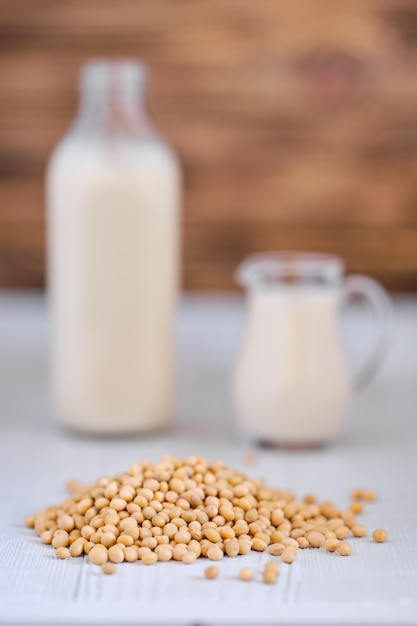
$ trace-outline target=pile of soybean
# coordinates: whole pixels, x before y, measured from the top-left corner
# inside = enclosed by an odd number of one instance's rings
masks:
[[[320,548],[346,556],[351,553],[351,546],[346,540],[349,536],[364,537],[368,530],[355,519],[362,510],[361,500],[373,500],[375,496],[372,491],[353,490],[349,509],[341,511],[330,501],[319,502],[313,494],[299,500],[289,491],[269,487],[264,481],[249,479],[244,473],[228,467],[220,460],[210,464],[204,458],[191,456],[184,460],[166,455],[156,465],[146,461],[132,465],[129,470],[111,477],[100,477],[93,486],[83,487],[73,481],[69,485],[71,497],[58,506],[51,506],[26,519],[26,525],[34,529],[44,543],[52,545],[60,559],[88,555],[92,563],[102,566],[104,572],[113,573],[116,563],[140,561],[145,564],[173,560],[189,564],[202,556],[214,561],[246,554],[253,550],[267,553],[289,564],[295,560],[299,549]],[[274,582],[280,567],[268,569],[269,575],[263,577],[266,582]],[[385,530],[377,529],[373,534],[374,541],[383,542],[387,537]],[[206,576],[212,579],[215,568],[210,567]],[[241,577],[242,581],[251,577],[245,573]]]

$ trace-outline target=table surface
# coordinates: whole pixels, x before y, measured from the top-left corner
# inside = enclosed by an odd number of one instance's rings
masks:
[[[48,320],[45,298],[41,292],[1,292],[0,297],[0,593],[0,623],[37,624],[75,623],[80,624],[262,624],[278,622],[282,624],[417,624],[417,490],[415,481],[417,466],[417,298],[410,295],[395,296],[395,327],[388,359],[378,376],[352,403],[346,432],[340,441],[323,449],[300,452],[256,448],[242,437],[236,428],[230,397],[230,383],[245,320],[244,302],[233,295],[184,294],[179,310],[177,330],[177,396],[173,429],[161,435],[113,440],[78,436],[57,427],[49,409],[47,344]],[[115,576],[104,576],[86,557],[61,561],[22,523],[25,516],[51,504],[58,504],[67,496],[64,486],[69,477],[92,483],[99,475],[116,473],[145,458],[156,462],[165,452],[183,457],[194,453],[213,461],[218,458],[254,477],[265,477],[271,485],[292,489],[298,497],[313,492],[322,500],[331,499],[342,508],[348,505],[351,487],[372,487],[377,493],[377,501],[367,504],[360,520],[369,528],[386,527],[390,540],[378,545],[368,537],[351,540],[353,554],[347,558],[313,549],[301,550],[293,565],[284,564],[277,585],[263,585],[259,573],[268,555],[256,553],[220,561],[221,577],[210,582],[202,575],[208,561],[201,559],[189,566],[171,561],[147,567],[140,563],[119,565]],[[360,360],[372,328],[364,313],[355,310],[345,317],[344,330],[352,352],[352,361]],[[254,581],[245,584],[237,579],[237,572],[246,565],[256,568]],[[256,464],[245,466],[245,452],[256,451]]]

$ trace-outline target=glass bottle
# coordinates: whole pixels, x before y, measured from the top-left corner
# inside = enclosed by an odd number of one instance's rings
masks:
[[[51,156],[47,172],[48,286],[51,327],[51,383],[53,412],[59,422],[73,429],[94,433],[117,434],[154,430],[168,425],[173,412],[174,363],[174,327],[176,303],[179,287],[179,235],[181,175],[178,159],[155,129],[146,111],[146,71],[142,65],[132,60],[120,61],[95,60],[86,64],[82,70],[80,106],[72,126]]]

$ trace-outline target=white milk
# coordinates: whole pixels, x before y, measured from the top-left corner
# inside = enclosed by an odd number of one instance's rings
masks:
[[[49,282],[52,319],[52,382],[55,412],[60,420],[69,426],[88,431],[105,433],[149,430],[167,425],[172,413],[173,373],[173,322],[178,283],[178,233],[179,173],[169,153],[161,146],[144,144],[136,168],[114,167],[90,174],[84,164],[74,164],[70,150],[58,152],[49,172],[48,185],[50,244]]]
[[[51,379],[54,416],[69,427],[94,433],[122,433],[152,430],[166,426],[172,418],[174,317],[179,278],[179,234],[180,170],[175,156],[155,132],[148,120],[144,105],[144,70],[138,63],[98,61],[88,64],[83,73],[81,106],[74,125],[52,155],[47,176],[48,228],[48,279],[51,321]]]
[[[334,439],[339,435],[344,423],[350,396],[349,376],[339,333],[339,292],[337,288],[296,285],[285,285],[278,288],[265,288],[250,290],[249,294],[247,327],[242,350],[235,374],[234,397],[237,417],[244,431],[252,438],[267,442],[292,446],[315,445]]]

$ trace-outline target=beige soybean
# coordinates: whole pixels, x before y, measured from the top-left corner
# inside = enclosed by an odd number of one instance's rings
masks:
[[[364,500],[369,501],[373,501],[377,498],[376,497],[375,491],[371,489],[367,489],[362,492],[362,496]]]
[[[225,553],[230,557],[236,557],[239,553],[240,546],[239,541],[235,538],[226,539],[224,543],[225,549]]]
[[[132,547],[125,547],[124,550],[125,559],[129,561],[130,562],[134,562],[139,559],[141,559],[144,554],[151,552],[151,549],[147,547],[141,547],[137,548],[134,546],[130,546]]]
[[[339,544],[339,540],[336,537],[332,538],[332,537],[325,540],[324,545],[325,550],[329,552],[335,552]]]
[[[158,561],[158,557],[157,553],[150,551],[150,552],[143,555],[140,561],[146,565],[154,564]]]
[[[207,528],[204,532],[205,536],[209,541],[213,543],[217,543],[221,542],[222,538],[220,534],[217,529],[211,528]]]
[[[347,556],[351,554],[351,547],[349,543],[344,541],[340,541],[336,548],[336,550],[343,556]]]
[[[204,573],[205,577],[209,579],[214,579],[218,577],[220,572],[218,567],[212,566],[208,566],[210,567],[205,568]]]
[[[337,539],[342,540],[346,538],[349,534],[350,530],[346,525],[343,525],[336,528],[335,533]]]
[[[358,500],[354,500],[349,506],[350,510],[355,513],[357,514],[362,512],[363,510],[363,504],[359,501]]]
[[[258,538],[255,537],[252,542],[252,550],[259,551],[264,551],[268,548],[267,542],[262,539]]]
[[[196,540],[192,539],[189,543],[187,547],[188,547],[188,550],[193,552],[196,554],[197,558],[200,557],[202,551],[201,548],[201,544]]]
[[[53,534],[50,530],[45,530],[40,534],[40,538],[43,543],[46,544],[52,544]]]
[[[28,528],[34,528],[35,526],[35,519],[36,519],[34,515],[29,515],[25,517],[25,523]]]
[[[282,544],[286,547],[292,546],[297,548],[298,547],[298,543],[296,539],[289,537],[283,539]]]
[[[277,581],[278,577],[276,573],[271,569],[270,568],[263,571],[263,582],[266,584],[275,584]]]
[[[269,553],[274,556],[278,556],[281,555],[285,548],[284,544],[282,543],[273,543],[269,545],[268,550]]]
[[[53,537],[51,542],[53,547],[56,548],[63,547],[67,547],[69,544],[69,537],[67,533],[63,534],[57,534]]]
[[[388,536],[387,532],[383,529],[377,529],[373,531],[372,537],[374,541],[378,543],[382,543],[386,541],[388,537]]]
[[[351,527],[352,534],[356,537],[363,537],[366,535],[367,531],[367,527],[361,524],[356,524]]]
[[[191,551],[187,551],[183,556],[182,558],[182,562],[186,564],[190,564],[194,562],[197,558],[197,556],[195,552]]]
[[[57,547],[55,551],[56,556],[61,559],[65,559],[71,556],[70,551],[68,548],[64,547]]]
[[[66,514],[62,514],[58,516],[57,521],[58,528],[59,528],[68,532],[72,530],[75,526],[73,517],[70,515]]]
[[[106,562],[101,565],[101,569],[104,574],[110,575],[115,573],[116,569],[115,565],[114,564],[110,562]]]
[[[158,544],[157,540],[156,538],[151,536],[152,537],[147,537],[141,541],[141,547],[147,547],[151,549],[152,550],[154,550]]]
[[[264,567],[264,572],[268,570],[272,570],[277,575],[279,575],[281,571],[281,565],[278,561],[272,560],[268,560],[270,561],[267,561]]]
[[[300,500],[290,491],[271,487],[261,480],[251,480],[245,473],[229,468],[222,460],[209,464],[203,457],[192,456],[182,459],[166,455],[156,465],[146,461],[135,462],[127,471],[111,476],[101,476],[93,486],[86,487],[78,483],[61,505],[53,505],[25,518],[26,525],[34,530],[45,545],[50,545],[65,558],[89,555],[91,562],[100,565],[143,560],[145,564],[172,559],[190,564],[202,556],[215,561],[227,556],[233,558],[255,551],[281,557],[282,563],[293,563],[299,549],[324,547],[327,552],[337,551],[344,556],[350,553],[350,545],[344,540],[350,535],[361,539],[368,531],[355,517],[362,511],[364,501],[369,502],[375,499],[375,491],[368,489],[357,489],[352,492],[353,500],[346,511],[329,501],[320,501],[311,493]],[[373,534],[374,541],[383,542],[387,537],[386,531],[378,528]]]
[[[183,528],[177,532],[174,536],[174,540],[179,544],[188,544],[192,538],[191,534],[187,529]],[[220,541],[221,539],[217,532],[219,539],[215,541]],[[213,530],[208,528],[207,533],[209,530]]]
[[[229,526],[225,525],[219,529],[219,533],[221,537],[222,540],[232,539],[235,538],[235,533],[233,529]]]
[[[108,558],[108,552],[106,547],[100,544],[96,544],[90,550],[88,555],[92,563],[97,565],[101,565],[106,562],[107,562]]]
[[[289,564],[293,563],[296,557],[297,556],[295,551],[289,548],[285,548],[281,555],[281,558],[283,562]]]
[[[158,557],[158,561],[164,562],[168,561],[172,559],[172,550],[171,546],[167,545],[160,545],[155,548],[155,553],[156,553]]]
[[[134,541],[133,537],[130,536],[130,535],[123,533],[118,537],[117,542],[122,544],[127,547],[133,545]]]
[[[239,579],[243,581],[250,581],[253,579],[254,573],[253,569],[249,567],[245,567],[240,570],[239,575]]]
[[[321,532],[313,531],[306,535],[310,545],[314,548],[318,548],[324,545],[325,539],[324,535]]]
[[[207,555],[207,557],[211,560],[216,560],[214,561],[220,560],[223,558],[224,554],[222,550],[218,547],[214,545],[212,547],[208,548]]]
[[[107,532],[102,534],[101,539],[101,544],[108,548],[116,544],[117,539],[116,538],[115,534],[110,532]]]
[[[79,537],[70,545],[69,551],[71,556],[76,557],[82,555],[84,551],[84,546],[86,542],[85,538]]]
[[[112,545],[108,550],[108,556],[109,560],[113,563],[119,563],[123,562],[125,558],[124,556],[124,552],[121,546],[119,545]]]
[[[173,559],[177,561],[182,561],[183,556],[188,552],[188,548],[187,548],[186,544],[178,544],[173,546],[172,553]]]
[[[116,510],[112,509],[110,509],[106,514],[104,520],[106,525],[107,524],[111,524],[116,526],[119,523],[120,519],[118,514]]]
[[[93,527],[88,524],[87,524],[81,528],[81,536],[85,538],[86,540],[90,540],[91,537],[94,533],[95,532]]]
[[[239,542],[239,554],[241,555],[245,555],[249,553],[250,552],[252,547],[251,542],[252,541],[243,541]]]

